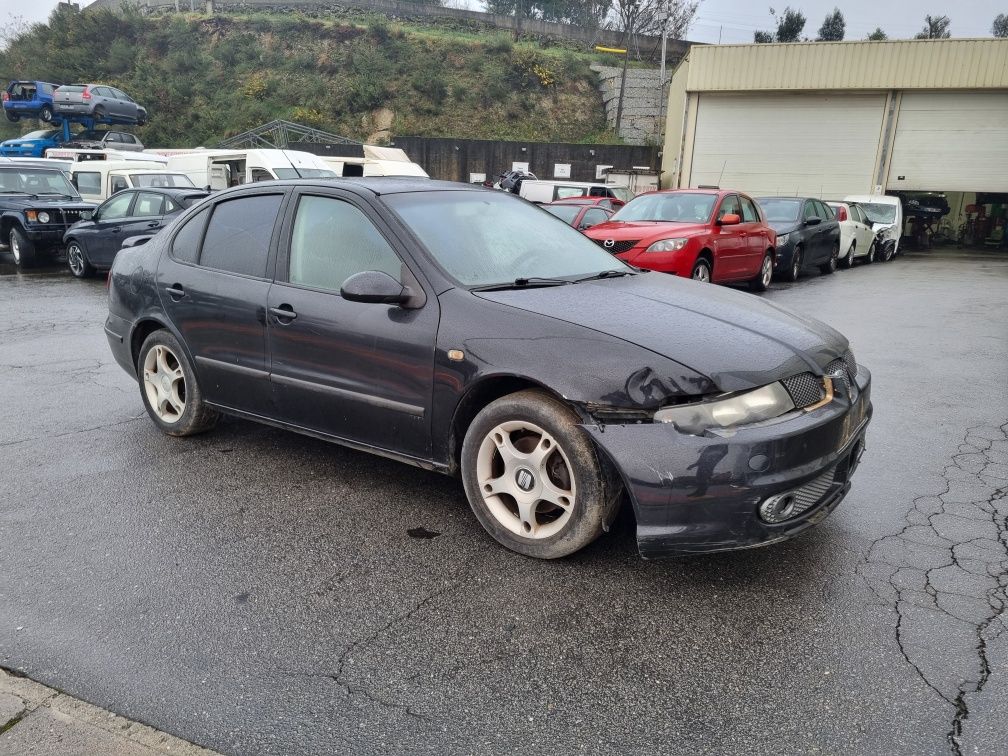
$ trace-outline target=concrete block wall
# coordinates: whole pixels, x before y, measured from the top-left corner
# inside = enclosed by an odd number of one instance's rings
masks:
[[[663,101],[663,94],[667,89],[672,71],[667,67],[665,81],[661,80],[659,69],[632,69],[627,69],[623,105],[623,111],[619,135],[626,143],[639,145],[660,143],[660,131]],[[622,69],[593,64],[592,68],[599,75],[599,87],[606,110],[607,120],[610,126],[615,128],[618,106]]]

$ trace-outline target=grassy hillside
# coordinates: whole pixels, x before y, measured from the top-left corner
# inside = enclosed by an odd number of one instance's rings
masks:
[[[559,141],[612,141],[590,66],[594,56],[562,49],[513,43],[506,37],[391,24],[383,20],[362,21],[309,19],[296,14],[240,16],[171,15],[159,17],[76,11],[62,4],[48,20],[15,37],[0,55],[0,74],[4,79],[25,78],[61,82],[97,81],[123,88],[150,111],[151,124],[136,131],[148,146],[206,146],[275,118],[283,118],[364,140],[391,124],[391,134]],[[34,123],[10,124],[0,118],[0,133],[6,139],[38,126]]]

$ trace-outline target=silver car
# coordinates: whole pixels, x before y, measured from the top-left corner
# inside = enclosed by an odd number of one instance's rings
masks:
[[[76,84],[60,86],[56,89],[53,97],[55,114],[64,115],[89,116],[101,121],[142,125],[147,122],[147,111],[122,91],[110,86],[98,84]]]
[[[136,136],[125,132],[100,130],[86,130],[72,136],[70,141],[62,145],[62,147],[80,149],[112,149],[122,151],[142,151],[145,147]]]

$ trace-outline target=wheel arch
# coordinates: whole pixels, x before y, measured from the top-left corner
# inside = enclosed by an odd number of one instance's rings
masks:
[[[148,336],[155,331],[164,329],[172,333],[182,346],[186,353],[186,358],[196,371],[196,366],[185,342],[177,331],[166,319],[154,314],[148,314],[138,319],[131,329],[129,340],[131,362],[135,371],[139,355],[139,350]]]

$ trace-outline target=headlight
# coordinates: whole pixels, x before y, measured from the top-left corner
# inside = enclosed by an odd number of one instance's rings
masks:
[[[49,223],[50,217],[48,213],[43,211],[38,213],[38,222],[44,224]]]
[[[779,248],[783,247],[787,244],[789,237],[789,233],[777,234],[776,247]]]
[[[646,249],[646,253],[653,252],[671,252],[683,249],[688,244],[689,238],[673,238],[658,241],[652,244]]]
[[[711,428],[726,428],[754,423],[775,418],[796,408],[785,387],[779,382],[725,399],[665,408],[655,413],[654,418],[655,422],[672,423],[681,432],[698,435]]]

